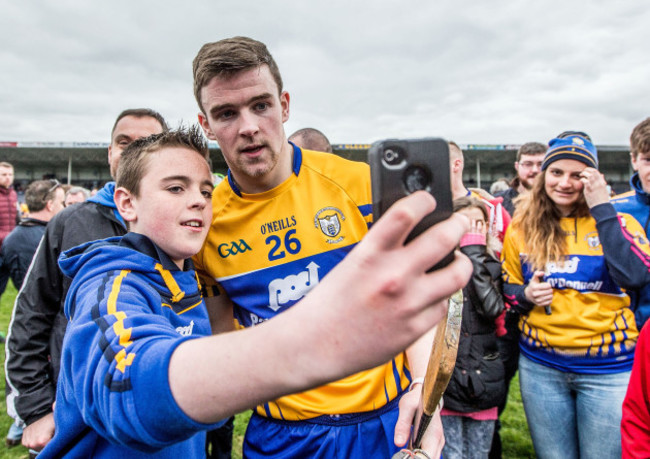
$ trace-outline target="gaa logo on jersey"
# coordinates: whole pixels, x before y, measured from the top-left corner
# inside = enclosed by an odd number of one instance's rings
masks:
[[[593,250],[597,250],[600,245],[600,242],[599,237],[597,232],[591,232],[586,235],[585,239],[587,243],[589,248]]]
[[[238,241],[233,241],[229,243],[224,243],[220,244],[217,248],[218,253],[222,258],[226,258],[231,255],[233,256],[253,249],[242,239]]]
[[[320,228],[321,232],[326,236],[330,238],[334,238],[340,234],[342,222],[346,219],[341,210],[334,207],[325,207],[318,211],[314,219],[314,224],[316,228]],[[341,236],[336,239],[328,239],[327,243],[335,243],[340,242],[344,238]]]

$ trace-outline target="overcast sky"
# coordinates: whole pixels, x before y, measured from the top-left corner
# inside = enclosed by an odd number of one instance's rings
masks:
[[[0,0],[0,141],[107,142],[115,116],[124,108],[145,106],[159,110],[172,124],[195,122],[198,109],[192,93],[191,62],[203,43],[242,34],[265,42],[278,63],[291,99],[291,116],[285,127],[287,134],[307,125],[323,130],[333,143],[366,143],[389,137],[443,136],[461,143],[514,144],[535,140],[544,142],[563,130],[585,130],[597,144],[626,145],[633,126],[650,115],[650,8],[646,1],[525,1],[511,0],[431,1],[275,0],[135,1],[32,1]]]

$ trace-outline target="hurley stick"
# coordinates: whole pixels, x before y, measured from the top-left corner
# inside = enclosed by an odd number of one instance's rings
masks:
[[[449,300],[449,305],[446,318],[438,324],[422,390],[423,410],[413,445],[414,450],[419,448],[424,434],[448,384],[454,370],[460,334],[462,313],[463,299],[462,291],[457,291]]]

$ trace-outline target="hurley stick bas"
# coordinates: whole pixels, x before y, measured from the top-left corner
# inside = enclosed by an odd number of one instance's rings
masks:
[[[462,314],[463,298],[462,291],[457,291],[449,300],[449,305],[446,318],[438,324],[422,390],[423,410],[419,424],[414,424],[418,427],[412,447],[417,450],[421,445],[422,438],[440,402],[454,370],[458,348],[460,333]]]

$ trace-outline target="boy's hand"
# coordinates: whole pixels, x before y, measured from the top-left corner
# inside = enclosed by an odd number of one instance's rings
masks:
[[[446,314],[447,298],[465,285],[472,273],[471,261],[457,251],[454,261],[444,268],[427,273],[433,265],[458,246],[461,237],[469,227],[467,216],[456,214],[432,227],[406,245],[404,243],[410,231],[423,217],[435,209],[435,200],[427,192],[416,192],[393,205],[373,226],[367,235],[336,268],[302,301],[311,305],[325,295],[332,299],[327,307],[327,315],[320,315],[323,309],[315,304],[311,312],[321,322],[324,345],[330,345],[339,350],[341,358],[332,363],[340,366],[344,362],[349,365],[346,374],[388,361],[411,344],[420,336],[431,329]],[[342,324],[341,317],[346,317]]]

